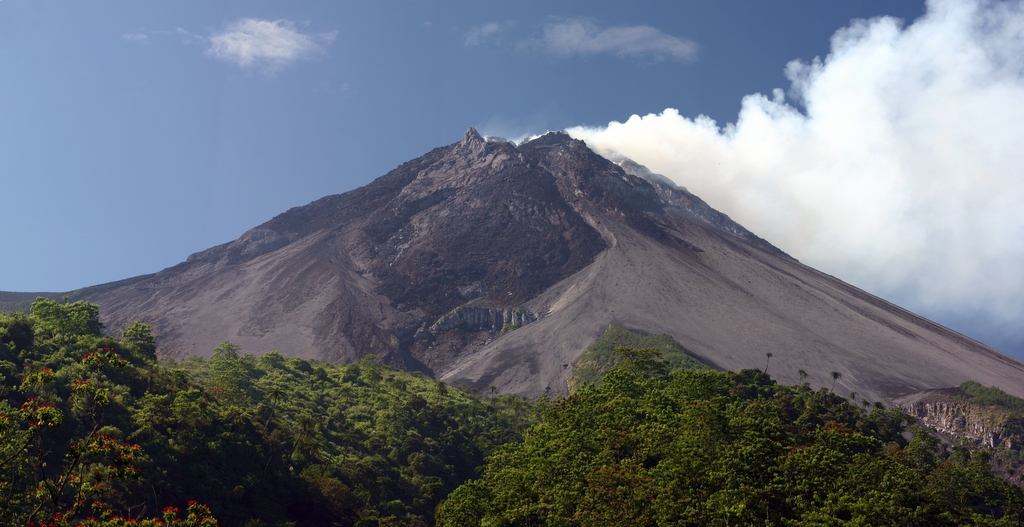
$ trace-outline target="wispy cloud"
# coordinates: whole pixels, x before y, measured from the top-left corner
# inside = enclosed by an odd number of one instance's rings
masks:
[[[189,45],[197,43],[202,43],[207,41],[206,37],[191,32],[183,28],[179,27],[173,32],[166,32],[167,34],[179,37],[184,44]]]
[[[1024,186],[1024,38],[1024,6],[1018,3],[996,3],[983,0],[931,0],[926,14],[908,27],[889,17],[857,22],[834,34],[830,56],[810,63],[792,62],[786,69],[792,95],[806,111],[787,102],[781,89],[769,97],[759,94],[744,97],[737,122],[721,128],[708,117],[686,118],[673,109],[596,129],[575,128],[570,133],[602,151],[620,153],[665,174],[796,257],[827,272],[932,316],[977,314],[1019,339],[1024,339]]]
[[[481,44],[491,37],[502,31],[502,26],[495,22],[489,22],[473,28],[465,35],[463,42],[465,46],[477,46]]]
[[[144,33],[132,33],[130,34],[125,34],[121,35],[121,39],[129,42],[142,43],[148,43],[148,35]]]
[[[223,31],[212,36],[206,54],[213,58],[234,63],[241,67],[258,67],[268,71],[273,71],[299,60],[306,59],[324,53],[327,47],[337,37],[337,32],[314,34],[307,34],[297,30],[294,23],[286,20],[267,21],[249,18],[240,20],[230,25]]]
[[[587,19],[577,18],[546,25],[542,37],[523,42],[522,46],[533,49],[539,49],[560,57],[570,57],[580,55],[610,54],[627,57],[688,62],[696,60],[698,45],[690,40],[666,34],[658,29],[648,25],[601,27]]]

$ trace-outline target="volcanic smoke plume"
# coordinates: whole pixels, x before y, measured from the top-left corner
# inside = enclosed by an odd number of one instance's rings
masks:
[[[807,63],[794,60],[785,67],[790,91],[775,90],[771,97],[760,94],[744,97],[736,123],[721,127],[704,115],[690,120],[672,109],[600,128],[577,127],[568,132],[609,157],[625,156],[667,176],[802,261],[1017,354],[1024,352],[1024,187],[1024,8],[1021,3],[938,0],[928,3],[927,13],[908,27],[892,17],[855,21],[834,35],[829,56]]]

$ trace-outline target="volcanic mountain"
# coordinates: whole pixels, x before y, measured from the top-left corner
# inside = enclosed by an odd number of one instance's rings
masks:
[[[461,140],[404,164],[362,188],[291,209],[229,243],[189,256],[186,261],[161,272],[82,290],[72,295],[98,303],[108,326],[115,329],[137,319],[152,323],[162,352],[171,356],[208,355],[222,340],[231,340],[252,354],[270,351],[328,361],[352,361],[372,352],[395,366],[426,372],[448,382],[529,395],[565,392],[568,373],[581,352],[611,324],[634,331],[672,335],[696,358],[719,370],[763,367],[770,352],[769,372],[782,382],[797,384],[802,369],[813,386],[830,386],[830,372],[841,372],[836,391],[856,391],[867,399],[888,401],[927,389],[954,386],[971,379],[1024,397],[1024,365],[983,345],[798,262],[678,186],[632,162],[613,163],[563,133],[551,133],[521,144],[483,138],[471,128]]]

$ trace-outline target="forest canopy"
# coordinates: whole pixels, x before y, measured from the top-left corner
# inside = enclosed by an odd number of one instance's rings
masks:
[[[146,324],[133,324],[117,339],[103,334],[97,306],[83,302],[61,303],[40,298],[29,313],[0,316],[0,525],[24,525],[28,522],[77,525],[89,518],[162,518],[179,509],[185,521],[191,509],[207,504],[211,515],[225,525],[431,525],[437,504],[454,488],[477,475],[476,470],[495,446],[519,439],[535,418],[535,403],[511,394],[482,399],[416,373],[407,373],[376,364],[372,355],[353,365],[331,365],[269,353],[254,358],[227,341],[216,349],[211,358],[158,362],[153,338]]]
[[[0,314],[0,524],[104,527],[127,524],[208,526],[313,525],[359,526],[588,525],[1018,525],[1024,518],[1021,489],[993,476],[986,453],[960,445],[945,446],[898,410],[858,406],[825,390],[779,385],[761,371],[721,372],[690,369],[671,342],[615,330],[594,353],[596,378],[581,381],[567,398],[530,400],[508,394],[484,398],[432,379],[377,364],[373,355],[351,365],[330,365],[269,352],[256,358],[229,341],[217,346],[210,359],[157,360],[157,345],[148,325],[135,323],[115,337],[105,333],[95,304],[38,299],[29,314]],[[1017,403],[981,386],[967,385],[964,390],[1007,406]]]
[[[582,385],[574,394],[552,404],[522,442],[506,444],[488,459],[481,478],[457,488],[438,510],[438,525],[449,527],[472,525],[556,526],[675,525],[1019,525],[1024,517],[1021,489],[992,475],[985,452],[973,452],[961,445],[949,451],[924,429],[907,427],[913,420],[897,409],[861,408],[828,391],[778,385],[758,369],[733,373],[679,369],[667,376],[650,362],[658,350],[617,349],[625,358],[606,372],[600,386]],[[635,367],[638,355],[649,366]]]

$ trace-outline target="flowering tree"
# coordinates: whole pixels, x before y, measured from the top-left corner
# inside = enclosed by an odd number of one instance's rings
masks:
[[[105,347],[83,355],[77,364],[68,365],[57,372],[47,366],[26,374],[16,389],[0,383],[0,492],[0,517],[11,520],[12,525],[64,526],[179,525],[210,527],[217,524],[206,505],[190,502],[184,519],[179,518],[179,510],[173,507],[165,508],[161,517],[143,520],[116,515],[108,503],[118,495],[120,485],[139,478],[140,472],[134,463],[142,456],[141,447],[102,433],[100,414],[116,397],[116,387],[107,376],[107,370],[125,367],[129,363],[112,347]]]

